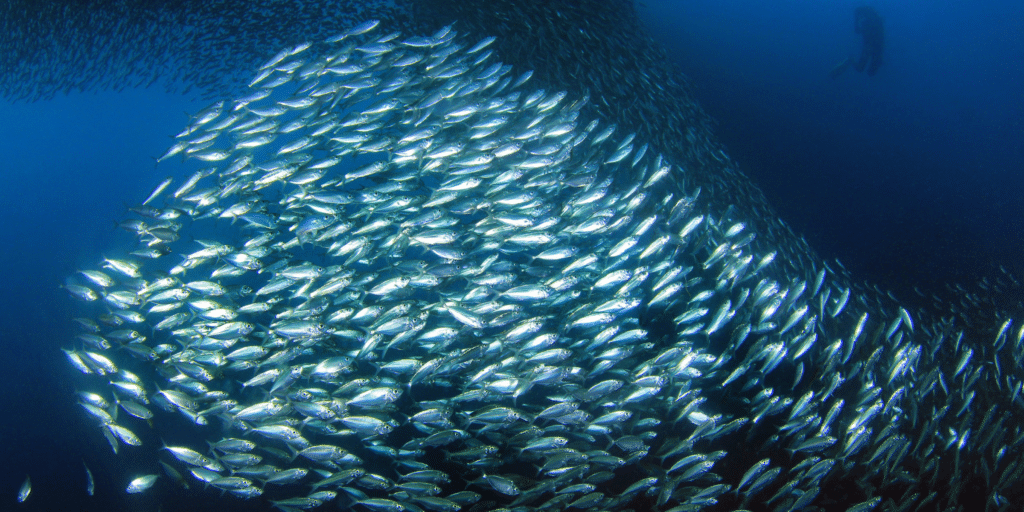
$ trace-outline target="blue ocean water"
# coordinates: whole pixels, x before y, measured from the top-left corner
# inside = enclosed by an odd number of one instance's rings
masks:
[[[644,1],[639,9],[652,33],[691,80],[703,108],[718,121],[716,133],[740,167],[758,183],[780,215],[826,259],[838,258],[858,277],[894,290],[901,299],[912,297],[915,286],[930,294],[955,281],[967,286],[1002,265],[1017,275],[1024,274],[1020,254],[1024,244],[1024,98],[1024,9],[1019,2],[911,1],[758,2],[742,0]],[[861,37],[854,33],[854,9],[869,4],[883,17],[885,32],[883,64],[875,77],[850,69],[833,80],[828,72],[847,57],[860,55]]]
[[[1018,90],[1024,78],[1024,15],[1011,3],[925,2],[875,2],[886,23],[885,63],[876,77],[849,72],[833,80],[827,74],[840,60],[859,51],[859,39],[853,32],[853,2],[793,2],[713,1],[666,2],[647,0],[643,11],[661,42],[692,81],[705,110],[720,122],[716,131],[739,166],[757,181],[782,217],[826,257],[838,258],[860,278],[906,292],[911,288],[940,289],[945,282],[967,282],[997,264],[1024,275],[1020,258],[1024,204],[1024,102]],[[0,103],[0,170],[3,290],[0,300],[0,387],[0,408],[6,420],[0,424],[0,473],[0,509],[9,509],[26,473],[32,475],[34,491],[24,510],[174,510],[178,495],[166,491],[126,498],[124,474],[160,471],[138,465],[128,451],[117,459],[72,398],[79,380],[57,348],[71,343],[77,306],[58,286],[79,268],[96,267],[103,254],[128,242],[114,224],[125,217],[126,205],[140,202],[166,174],[153,161],[205,103],[147,88],[121,92],[79,93],[33,103]],[[97,496],[86,502],[83,459],[97,477]],[[202,494],[209,508],[255,506]]]
[[[160,468],[142,467],[130,451],[115,458],[94,424],[75,403],[75,392],[86,382],[67,363],[59,348],[70,345],[77,331],[70,319],[81,314],[79,307],[59,285],[80,268],[97,268],[104,253],[128,249],[125,234],[117,232],[116,221],[126,218],[127,204],[139,204],[164,176],[157,172],[154,158],[162,154],[189,120],[187,113],[195,113],[206,104],[155,89],[80,93],[32,103],[0,103],[0,152],[4,157],[0,178],[3,247],[0,251],[0,264],[5,268],[0,305],[0,344],[5,354],[0,360],[0,406],[4,419],[0,426],[0,510],[10,510],[26,474],[32,477],[33,493],[20,510],[156,510],[162,502],[166,510],[175,510],[173,495],[125,497],[125,474],[155,472]],[[83,460],[96,477],[96,497],[88,498]]]

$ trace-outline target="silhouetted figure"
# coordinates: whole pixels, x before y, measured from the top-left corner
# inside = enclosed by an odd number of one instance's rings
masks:
[[[855,33],[860,34],[864,40],[860,57],[856,62],[855,69],[859,72],[866,71],[869,76],[874,76],[882,63],[882,53],[884,46],[884,34],[883,21],[880,15],[871,7],[862,6],[855,9]],[[834,79],[843,73],[854,61],[852,56],[835,67],[830,74]]]
[[[855,11],[855,32],[863,36],[863,45],[861,55],[856,65],[857,72],[863,72],[867,67],[867,75],[874,76],[882,63],[882,53],[884,45],[884,34],[883,21],[879,14],[871,7],[858,7]]]

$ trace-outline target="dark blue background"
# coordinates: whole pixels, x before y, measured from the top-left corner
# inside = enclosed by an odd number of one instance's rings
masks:
[[[73,346],[77,330],[70,320],[84,311],[59,285],[78,269],[99,269],[104,255],[127,254],[131,237],[116,229],[114,221],[126,218],[126,204],[139,204],[174,165],[156,169],[154,158],[166,152],[172,137],[188,123],[186,112],[196,113],[204,104],[153,90],[73,94],[50,101],[30,103],[0,103],[0,189],[4,194],[0,206],[0,267],[3,292],[0,296],[0,414],[0,462],[0,510],[11,510],[26,473],[32,476],[33,493],[20,510],[156,510],[156,499],[146,496],[126,496],[123,491],[132,475],[161,471],[152,460],[139,459],[129,447],[114,457],[97,426],[74,401],[77,389],[102,391],[70,367],[59,348]],[[96,476],[96,497],[86,499],[83,459]]]
[[[904,293],[915,284],[928,291],[941,290],[948,281],[971,284],[1000,263],[1023,275],[1021,261],[1024,203],[1024,14],[1024,4],[1009,1],[911,0],[870,2],[793,0],[770,2],[743,0],[644,1],[640,11],[658,40],[692,81],[703,108],[719,122],[715,131],[739,166],[761,186],[780,215],[827,258],[839,258],[857,276]],[[886,42],[882,67],[873,78],[850,69],[833,81],[827,73],[848,55],[859,55],[861,40],[854,32],[854,7],[871,4],[884,19]]]

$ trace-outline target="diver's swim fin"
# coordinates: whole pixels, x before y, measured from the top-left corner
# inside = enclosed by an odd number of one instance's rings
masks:
[[[848,57],[836,66],[830,71],[829,76],[834,79],[844,73],[852,64],[854,59],[852,57]]]

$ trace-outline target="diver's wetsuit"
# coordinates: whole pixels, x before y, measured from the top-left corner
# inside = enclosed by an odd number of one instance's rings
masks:
[[[858,72],[864,71],[866,66],[868,76],[874,76],[882,63],[882,52],[884,44],[884,32],[882,18],[872,7],[858,7],[855,11],[855,32],[863,36],[863,46],[861,55],[855,67]]]

